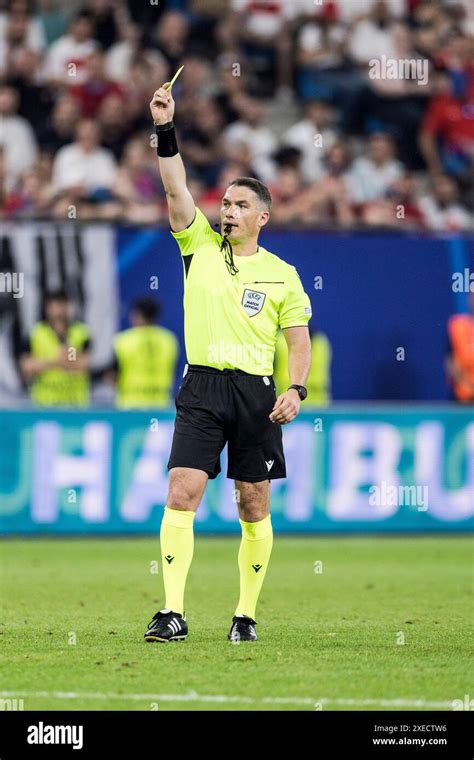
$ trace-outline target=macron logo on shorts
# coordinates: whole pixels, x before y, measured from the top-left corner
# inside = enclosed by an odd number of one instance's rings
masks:
[[[270,471],[274,463],[274,460],[272,460],[266,461],[265,459],[265,463],[267,467],[267,470]]]

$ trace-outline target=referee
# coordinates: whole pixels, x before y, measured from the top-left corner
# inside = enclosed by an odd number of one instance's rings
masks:
[[[266,186],[254,178],[238,178],[226,189],[221,208],[221,233],[214,231],[201,211],[196,208],[187,186],[184,165],[179,154],[173,121],[175,104],[167,82],[153,94],[150,106],[155,126],[160,170],[167,198],[171,233],[179,245],[183,263],[186,366],[176,400],[177,413],[169,463],[169,489],[160,531],[165,600],[165,607],[155,614],[144,636],[146,642],[186,640],[188,627],[184,605],[185,584],[194,551],[193,521],[208,481],[220,473],[220,453],[228,442],[228,477],[234,479],[242,534],[238,560],[240,575],[240,595],[228,636],[229,641],[256,641],[255,610],[272,551],[273,536],[269,508],[271,479],[286,478],[281,426],[294,420],[306,395],[305,383],[310,369],[311,349],[308,325],[312,308],[295,268],[258,245],[258,235],[270,216],[271,196]],[[272,374],[277,328],[281,327],[288,345],[288,368],[291,386],[277,398]]]

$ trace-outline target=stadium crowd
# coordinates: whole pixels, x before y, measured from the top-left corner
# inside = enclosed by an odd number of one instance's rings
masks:
[[[119,0],[11,0],[0,2],[0,219],[108,219],[140,224],[166,222],[166,205],[154,149],[149,102],[156,87],[169,80],[182,63],[185,67],[175,87],[179,143],[196,203],[214,222],[218,217],[222,191],[235,176],[252,174],[269,185],[274,199],[272,223],[338,227],[373,226],[450,230],[472,230],[474,135],[474,9],[468,0],[180,0],[156,3]],[[403,76],[375,75],[374,61],[408,61]]]

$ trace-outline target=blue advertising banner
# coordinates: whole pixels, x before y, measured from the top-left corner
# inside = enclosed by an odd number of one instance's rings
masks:
[[[272,519],[275,531],[311,532],[371,531],[378,532],[468,531],[474,528],[474,423],[471,410],[452,406],[374,406],[351,405],[304,411],[284,432],[288,479],[272,481]],[[174,424],[174,410],[157,412],[75,411],[0,411],[0,529],[3,534],[99,534],[158,533],[167,493],[167,464]],[[226,478],[226,450],[221,457],[222,474],[208,485],[195,519],[196,531],[223,533],[240,532],[234,482]]]
[[[448,345],[447,322],[452,314],[467,310],[469,293],[474,291],[474,237],[455,234],[432,235],[417,233],[290,231],[269,230],[262,233],[262,245],[296,267],[312,304],[313,312],[310,327],[326,333],[332,347],[332,396],[335,401],[363,401],[367,400],[431,402],[449,400],[452,396],[446,379],[445,358]],[[144,294],[157,297],[163,305],[162,324],[178,335],[182,348],[177,377],[177,386],[186,360],[183,339],[183,267],[177,244],[168,231],[119,228],[117,241],[119,290],[122,307],[122,329],[129,325],[127,315],[135,298]]]

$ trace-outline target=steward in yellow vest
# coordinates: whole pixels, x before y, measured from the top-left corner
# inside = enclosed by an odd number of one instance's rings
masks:
[[[90,396],[90,359],[91,337],[88,327],[82,323],[69,321],[70,303],[66,294],[62,291],[56,291],[46,295],[44,303],[45,320],[36,324],[20,356],[20,368],[25,381],[31,384],[30,394],[32,403],[43,406],[63,406],[84,407],[88,405]]]
[[[331,400],[331,383],[330,372],[332,351],[330,342],[325,334],[321,332],[313,332],[311,336],[311,354],[312,358],[310,370],[306,384],[308,395],[306,401],[307,405],[327,405]],[[279,329],[275,348],[274,369],[273,376],[278,394],[284,393],[290,384],[288,372],[288,349],[283,332]]]
[[[117,390],[116,403],[119,408],[142,408],[165,407],[173,402],[173,391],[179,348],[178,340],[172,331],[154,324],[159,312],[159,304],[150,298],[142,298],[137,300],[132,309],[131,316],[132,327],[118,334],[114,341]]]

